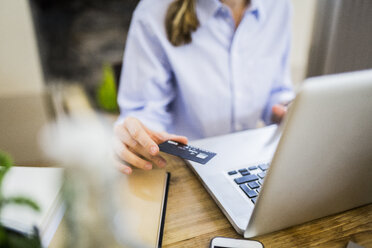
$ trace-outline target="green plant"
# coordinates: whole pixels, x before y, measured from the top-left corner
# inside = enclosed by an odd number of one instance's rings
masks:
[[[36,211],[40,211],[38,204],[32,200],[24,196],[15,196],[5,197],[3,194],[3,181],[7,173],[13,165],[13,162],[10,156],[0,150],[0,217],[4,206],[12,204],[19,205],[23,205],[31,208]],[[37,233],[31,236],[27,236],[23,235],[15,230],[11,230],[6,228],[0,224],[0,247],[41,247],[40,241]]]
[[[103,71],[102,82],[99,86],[97,90],[96,101],[97,99],[98,106],[104,110],[111,112],[117,112],[118,110],[117,99],[117,92],[114,73],[112,66],[108,64],[104,64],[103,67]]]

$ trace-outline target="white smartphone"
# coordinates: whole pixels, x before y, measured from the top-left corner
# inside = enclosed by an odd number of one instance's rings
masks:
[[[210,244],[210,248],[262,248],[264,247],[261,242],[252,240],[241,239],[237,239],[222,237],[216,237],[212,239]]]

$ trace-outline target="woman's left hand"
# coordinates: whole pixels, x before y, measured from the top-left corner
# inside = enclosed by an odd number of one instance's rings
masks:
[[[276,123],[280,123],[283,119],[286,114],[287,114],[288,108],[288,104],[274,104],[272,108],[272,117],[271,117],[273,122]]]

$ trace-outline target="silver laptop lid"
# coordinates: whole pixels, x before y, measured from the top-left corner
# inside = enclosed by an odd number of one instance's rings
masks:
[[[251,218],[244,236],[249,237],[270,232],[359,206],[372,202],[372,70],[313,78],[306,80],[301,90],[298,94],[284,122],[284,130]]]

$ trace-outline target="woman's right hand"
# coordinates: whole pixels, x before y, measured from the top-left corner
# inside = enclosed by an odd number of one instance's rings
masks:
[[[162,168],[166,165],[166,161],[163,157],[159,155],[159,149],[158,144],[162,143],[168,140],[174,140],[181,143],[187,144],[188,141],[186,137],[165,133],[167,132],[156,132],[149,129],[140,121],[133,117],[127,117],[122,124],[116,125],[114,129],[115,135],[115,141],[114,148],[116,155],[123,161],[118,161],[118,167],[121,172],[125,174],[132,174],[132,166],[147,170],[151,170],[154,164],[159,167]]]

